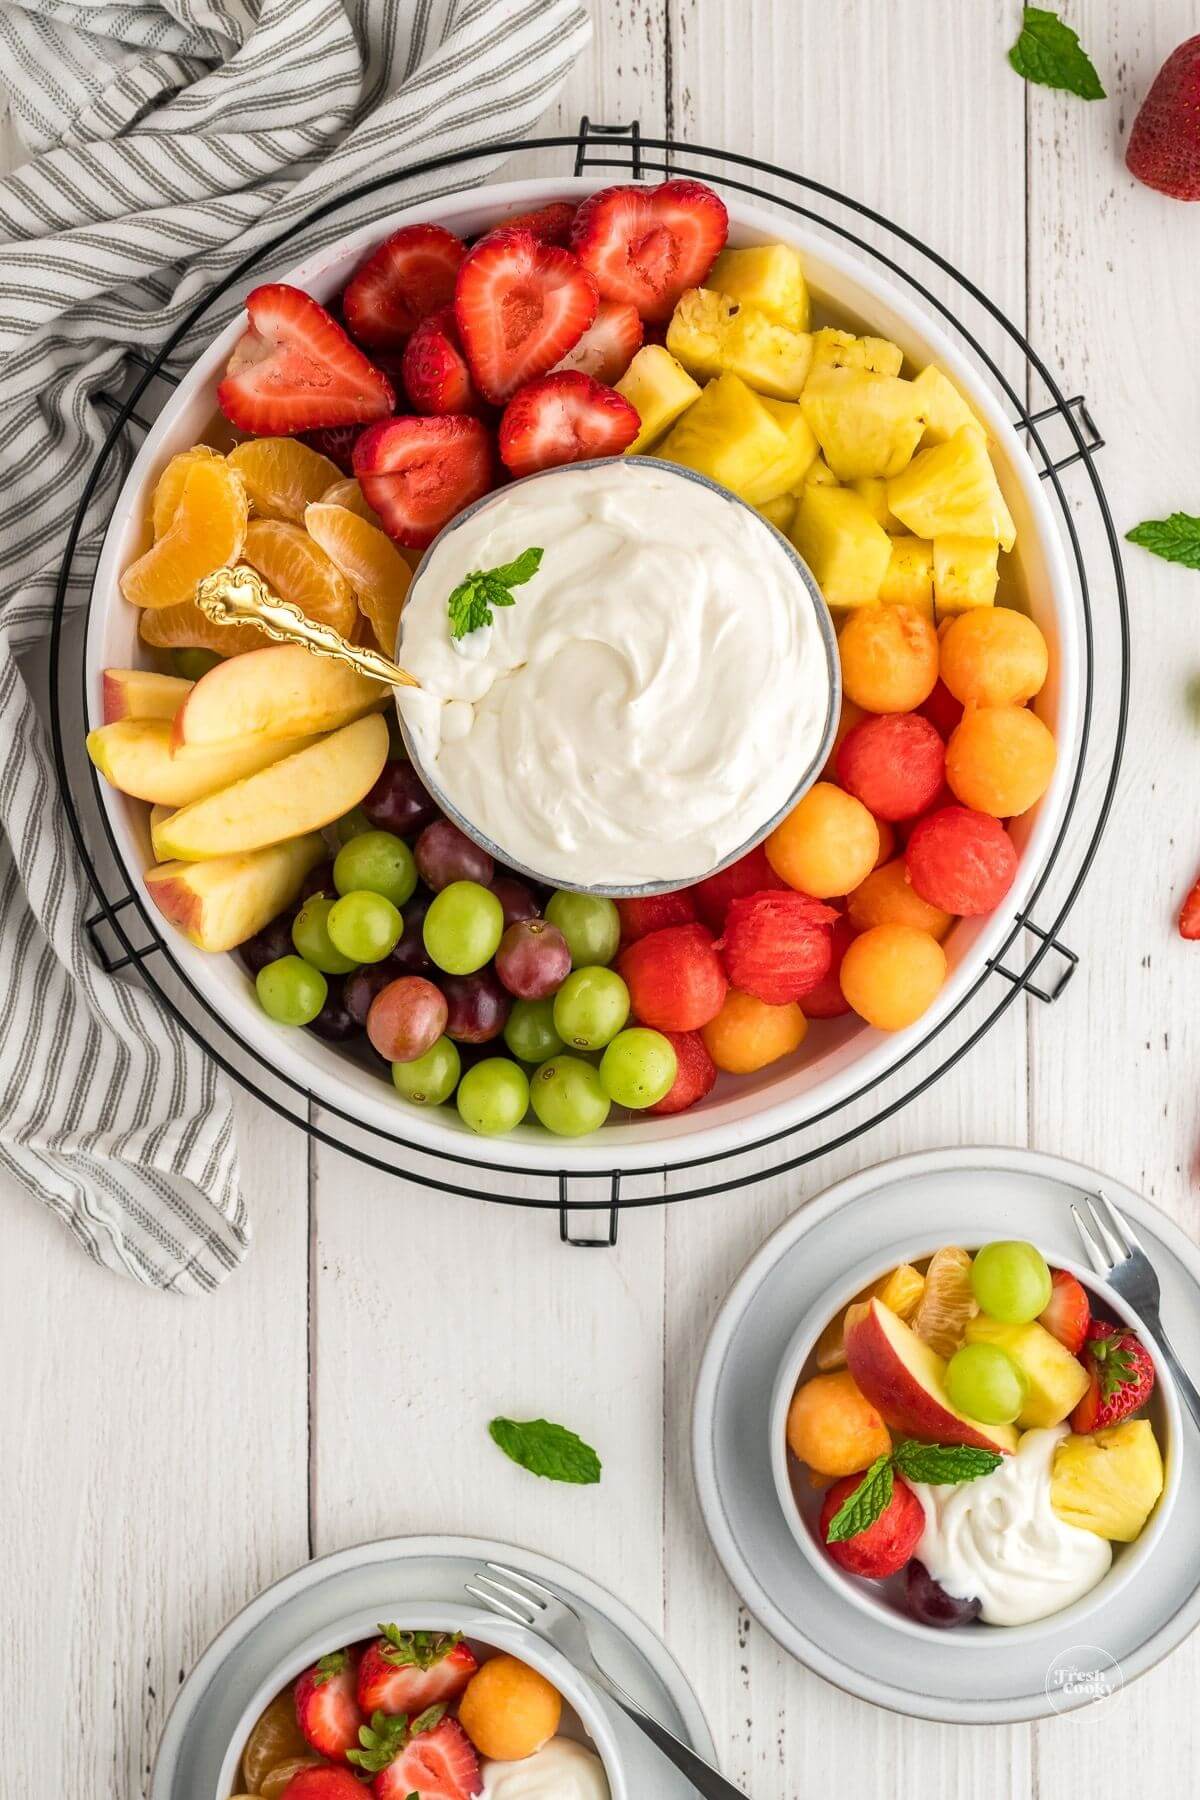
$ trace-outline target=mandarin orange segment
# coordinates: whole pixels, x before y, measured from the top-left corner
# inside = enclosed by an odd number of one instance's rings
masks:
[[[345,507],[382,531],[382,522],[363,494],[357,479],[344,477],[338,479],[317,498],[324,504]]]
[[[949,1359],[962,1344],[966,1326],[979,1310],[971,1284],[971,1257],[964,1249],[954,1246],[944,1246],[935,1252],[926,1269],[924,1291],[911,1324],[916,1335],[944,1358]]]
[[[265,635],[252,625],[220,625],[207,618],[193,599],[169,607],[143,610],[139,623],[139,635],[145,644],[164,649],[193,649],[210,650],[223,657],[262,647],[266,639]]]
[[[855,1307],[862,1308],[870,1298],[876,1297],[906,1322],[910,1320],[920,1302],[925,1286],[924,1276],[909,1264],[900,1264],[857,1295],[854,1302],[831,1320],[819,1338],[816,1349],[816,1360],[819,1371],[828,1372],[845,1366],[844,1330],[850,1311]]]
[[[266,437],[244,441],[229,453],[228,461],[245,483],[252,511],[257,517],[303,524],[305,505],[319,498],[341,476],[337,466],[329,459],[299,440],[291,437]]]
[[[297,1723],[293,1694],[290,1686],[272,1700],[251,1730],[242,1754],[242,1776],[248,1792],[258,1793],[264,1779],[277,1766],[289,1759],[311,1756],[311,1751]]]
[[[182,488],[170,523],[155,544],[124,571],[120,584],[124,598],[141,607],[168,607],[194,599],[197,583],[212,571],[239,560],[247,528],[248,506],[246,492],[239,476],[221,456],[195,458],[184,474]]]
[[[302,527],[278,520],[252,520],[246,530],[243,559],[253,567],[279,597],[295,605],[311,620],[331,626],[344,637],[351,635],[358,613],[354,592],[345,576]]]
[[[165,535],[173,521],[181,499],[187,475],[199,462],[219,458],[220,453],[204,444],[199,444],[172,457],[156,484],[152,504],[153,537],[156,541]]]
[[[362,612],[369,621],[380,649],[389,657],[395,654],[400,616],[412,576],[408,565],[385,533],[346,507],[320,502],[307,507],[304,520],[310,535],[350,583]]]

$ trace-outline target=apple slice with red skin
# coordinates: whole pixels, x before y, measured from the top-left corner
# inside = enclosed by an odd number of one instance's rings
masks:
[[[890,1309],[875,1298],[863,1306],[852,1308],[847,1317],[844,1345],[848,1368],[861,1392],[893,1430],[927,1441],[948,1445],[961,1444],[1008,1454],[1016,1449],[1018,1433],[1011,1425],[989,1425],[969,1419],[952,1406],[945,1389],[945,1361]]]
[[[145,876],[147,890],[161,912],[197,947],[208,952],[229,951],[256,934],[296,898],[306,875],[328,852],[323,838],[316,832],[248,853],[215,858],[202,862],[171,861],[150,869]]]
[[[176,752],[186,746],[215,745],[247,737],[287,738],[338,729],[390,701],[390,689],[339,662],[313,654],[300,644],[277,644],[241,654],[215,665],[197,681],[173,720],[171,743]]]
[[[103,722],[107,724],[126,719],[153,719],[170,721],[174,718],[194,685],[192,681],[150,670],[113,668],[103,671],[101,696]]]
[[[248,735],[219,745],[186,748],[173,754],[171,744],[172,723],[162,719],[125,719],[93,729],[86,738],[87,753],[96,767],[117,790],[159,806],[180,808],[230,785],[315,742],[313,735],[282,739]]]

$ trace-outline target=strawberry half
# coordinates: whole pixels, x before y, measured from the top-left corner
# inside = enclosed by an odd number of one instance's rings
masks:
[[[491,438],[480,421],[472,417],[456,415],[441,417],[404,416],[383,421],[364,432],[354,447],[353,466],[365,498],[378,514],[390,536],[405,547],[424,548],[461,509],[488,492],[493,483],[494,461]]]
[[[638,411],[617,391],[576,370],[554,372],[525,385],[508,403],[499,426],[500,459],[515,476],[524,476],[551,467],[593,458],[620,455],[641,429]]]
[[[479,1665],[469,1646],[457,1635],[431,1632],[402,1631],[393,1625],[380,1625],[381,1636],[366,1649],[358,1669],[357,1704],[366,1716],[374,1713],[418,1715],[431,1706],[458,1697]]]
[[[462,241],[449,231],[432,223],[406,226],[390,235],[357,269],[342,295],[342,311],[348,328],[359,341],[374,348],[399,349],[422,320],[452,301],[458,269],[467,251]]]
[[[482,1791],[480,1764],[472,1743],[456,1719],[443,1717],[444,1707],[434,1707],[411,1722],[404,1714],[397,1717],[378,1712],[361,1734],[361,1746],[350,1759],[371,1776],[371,1792],[380,1800],[431,1800],[468,1800]]]
[[[363,1786],[347,1768],[339,1766],[304,1767],[292,1776],[282,1793],[281,1800],[363,1800]]]
[[[304,291],[284,283],[270,283],[254,289],[245,300],[250,325],[234,349],[216,394],[222,413],[239,429],[258,435],[288,435],[317,428],[360,424],[387,416],[396,402],[389,379],[367,359],[328,311]]]
[[[595,319],[599,298],[594,280],[568,251],[540,241],[527,231],[502,229],[489,234],[470,250],[457,273],[454,306],[460,337],[478,388],[489,401],[503,405],[521,385],[549,371],[575,344]]]
[[[1140,1408],[1150,1398],[1155,1382],[1154,1366],[1148,1352],[1131,1329],[1100,1319],[1093,1319],[1087,1327],[1081,1359],[1090,1376],[1089,1388],[1071,1415],[1071,1428],[1078,1433],[1089,1433],[1115,1424]]]
[[[552,202],[541,208],[500,221],[494,229],[525,230],[540,241],[564,247],[568,246],[572,224],[577,210],[574,204],[566,202]]]
[[[297,1680],[294,1692],[297,1722],[306,1742],[320,1755],[337,1762],[346,1762],[350,1753],[357,1745],[364,1720],[356,1699],[358,1657],[354,1651],[342,1650],[323,1657]]]
[[[419,413],[433,415],[478,413],[484,404],[474,384],[460,341],[452,307],[448,306],[421,321],[408,339],[402,358],[402,380],[411,406]]]
[[[1186,201],[1200,201],[1200,34],[1180,44],[1160,69],[1136,117],[1126,148],[1126,164],[1132,174],[1145,184],[1169,196]]]
[[[613,385],[624,375],[643,340],[643,326],[635,308],[625,303],[605,300],[600,303],[594,322],[556,367],[560,370],[578,370],[603,383]]]
[[[580,203],[571,232],[571,248],[581,263],[594,277],[602,298],[632,304],[644,320],[668,320],[681,293],[702,283],[728,236],[728,215],[723,202],[712,189],[700,182],[677,178],[654,188],[622,186],[601,190]]]
[[[355,443],[363,428],[357,424],[338,427],[322,428],[302,433],[303,441],[333,462],[348,476],[353,473],[352,452]]]
[[[1078,1354],[1085,1341],[1091,1320],[1090,1307],[1086,1291],[1075,1277],[1065,1270],[1054,1270],[1052,1277],[1052,1293],[1050,1301],[1039,1317],[1039,1323],[1074,1355]]]
[[[1179,917],[1179,934],[1186,940],[1200,939],[1200,880],[1197,880],[1189,892],[1182,906]]]

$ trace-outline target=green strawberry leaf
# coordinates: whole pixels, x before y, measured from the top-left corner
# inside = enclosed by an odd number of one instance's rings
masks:
[[[448,1709],[446,1703],[431,1705],[411,1722],[411,1733],[414,1737],[422,1733],[433,1730],[441,1721],[446,1714]]]
[[[860,1484],[846,1498],[830,1520],[826,1533],[826,1543],[840,1542],[855,1536],[869,1528],[887,1508],[895,1491],[891,1453],[877,1458],[866,1472]]]
[[[318,1660],[313,1681],[314,1687],[320,1687],[340,1674],[347,1667],[348,1657],[343,1649],[324,1656]]]
[[[1129,1341],[1122,1333],[1114,1332],[1088,1341],[1087,1348],[1096,1368],[1102,1399],[1107,1402],[1123,1387],[1135,1384],[1138,1378],[1138,1367]]]
[[[452,639],[456,640],[493,622],[493,608],[514,606],[515,598],[510,590],[529,581],[539,568],[545,551],[539,547],[529,547],[511,563],[489,570],[471,571],[448,597],[448,611]]]
[[[383,1659],[396,1668],[412,1667],[424,1671],[429,1669],[444,1659],[462,1640],[462,1633],[453,1634],[422,1631],[404,1631],[391,1624],[380,1624],[376,1628],[389,1647],[381,1652]]]
[[[579,1485],[590,1485],[600,1482],[602,1465],[595,1451],[567,1428],[541,1419],[523,1422],[497,1417],[490,1422],[488,1429],[493,1440],[505,1455],[532,1474],[554,1481]]]
[[[1009,52],[1009,61],[1014,70],[1029,82],[1069,92],[1087,100],[1104,99],[1106,94],[1093,64],[1081,46],[1077,34],[1052,12],[1039,7],[1025,6],[1022,29],[1016,43]]]
[[[914,1482],[939,1485],[969,1481],[991,1473],[1003,1461],[1001,1453],[970,1446],[945,1446],[923,1443],[916,1440],[903,1440],[896,1445],[894,1456],[895,1465],[902,1475]]]
[[[1200,571],[1200,517],[1176,511],[1164,519],[1144,521],[1126,533],[1127,540],[1149,551],[1163,559]]]
[[[377,1773],[388,1767],[407,1745],[410,1735],[408,1716],[403,1714],[389,1715],[380,1710],[372,1714],[370,1724],[361,1726],[358,1734],[361,1748],[348,1751],[346,1755],[349,1762],[369,1773]]]

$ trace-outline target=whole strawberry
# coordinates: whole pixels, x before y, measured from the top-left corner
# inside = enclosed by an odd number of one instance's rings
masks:
[[[1094,1318],[1089,1324],[1080,1357],[1089,1375],[1089,1387],[1071,1415],[1071,1428],[1078,1433],[1088,1433],[1116,1424],[1144,1405],[1155,1387],[1155,1372],[1150,1356],[1134,1332],[1129,1328]]]
[[[1170,56],[1157,75],[1134,122],[1126,150],[1126,165],[1136,178],[1160,192],[1185,201],[1200,201],[1200,35],[1183,42]]]

